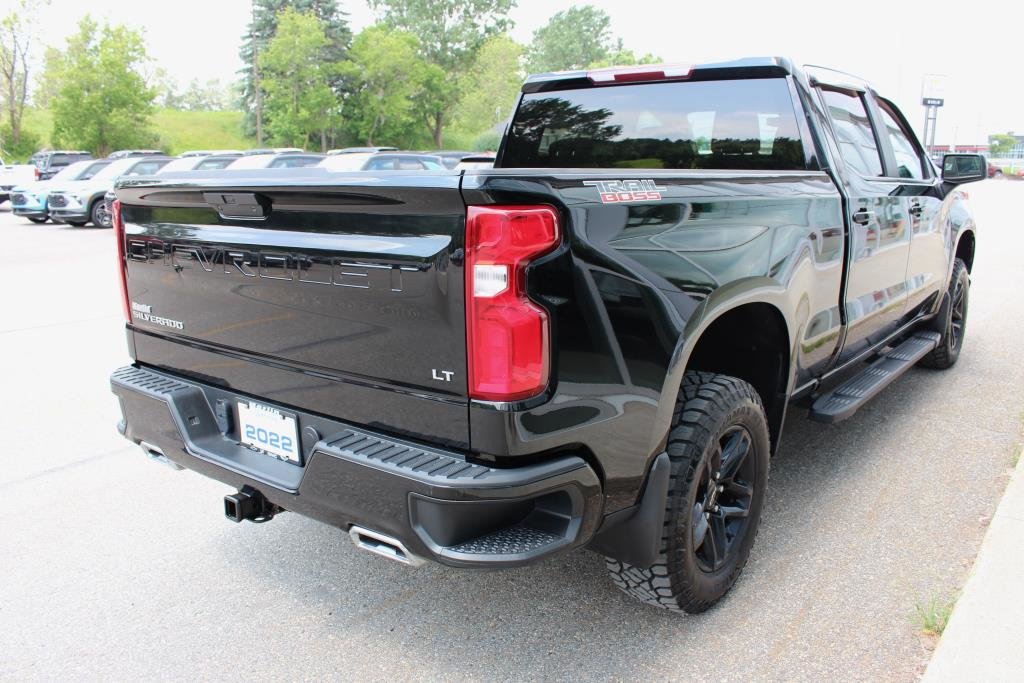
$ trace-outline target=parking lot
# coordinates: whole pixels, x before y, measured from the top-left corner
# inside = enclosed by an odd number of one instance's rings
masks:
[[[154,464],[116,433],[117,407],[108,387],[109,371],[127,362],[111,231],[27,223],[0,206],[2,314],[0,321],[0,423],[3,427],[0,526],[0,678],[7,680],[74,678],[191,680],[240,678],[551,679],[789,679],[821,678],[913,680],[927,664],[930,644],[914,621],[915,603],[952,597],[965,578],[1008,477],[1024,404],[1024,295],[1024,226],[1018,218],[1024,183],[990,181],[969,186],[979,225],[966,346],[958,365],[947,373],[915,369],[845,423],[831,426],[808,422],[802,409],[791,410],[781,448],[774,458],[764,523],[748,567],[723,604],[700,616],[679,617],[619,596],[599,556],[582,550],[532,567],[496,572],[468,572],[432,565],[415,571],[356,551],[345,532],[287,513],[266,524],[231,524],[222,515],[223,484]]]

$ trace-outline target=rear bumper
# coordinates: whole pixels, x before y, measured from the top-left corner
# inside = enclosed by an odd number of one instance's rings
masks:
[[[241,489],[250,486],[275,505],[346,530],[356,525],[397,539],[415,554],[451,566],[492,567],[524,565],[588,543],[601,521],[603,498],[598,476],[580,457],[564,456],[519,468],[499,469],[467,461],[461,453],[421,445],[290,408],[281,408],[297,416],[304,466],[296,466],[239,445],[237,438],[237,394],[143,367],[129,366],[112,373],[111,386],[120,401],[124,419],[118,428],[130,441],[156,446],[174,463]]]

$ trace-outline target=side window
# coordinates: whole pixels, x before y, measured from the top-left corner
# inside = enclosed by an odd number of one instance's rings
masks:
[[[910,179],[925,179],[925,174],[922,159],[909,135],[891,113],[887,104],[879,100],[879,107],[889,140],[893,149],[899,177]]]
[[[366,170],[394,170],[394,159],[390,157],[372,159],[366,166]]]
[[[860,95],[833,90],[820,89],[821,95],[831,120],[844,161],[864,176],[875,177],[884,175],[880,155],[867,113]]]
[[[413,157],[401,157],[398,164],[398,170],[423,170],[424,167],[419,160]]]
[[[140,163],[133,168],[130,175],[150,175],[156,172],[162,165],[156,162],[148,162],[144,163]]]

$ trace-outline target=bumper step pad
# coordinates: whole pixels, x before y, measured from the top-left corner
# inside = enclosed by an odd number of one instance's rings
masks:
[[[550,545],[558,544],[562,539],[554,534],[518,525],[497,531],[450,548],[453,553],[476,555],[519,555],[538,551]]]

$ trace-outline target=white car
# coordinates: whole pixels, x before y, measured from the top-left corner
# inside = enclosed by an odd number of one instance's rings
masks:
[[[318,164],[322,168],[337,171],[368,171],[391,170],[446,170],[441,159],[435,156],[412,153],[390,152],[353,152],[328,156]]]
[[[7,165],[0,159],[0,204],[8,200],[10,192],[14,187],[26,184],[35,181],[35,169],[34,165],[29,164]]]

